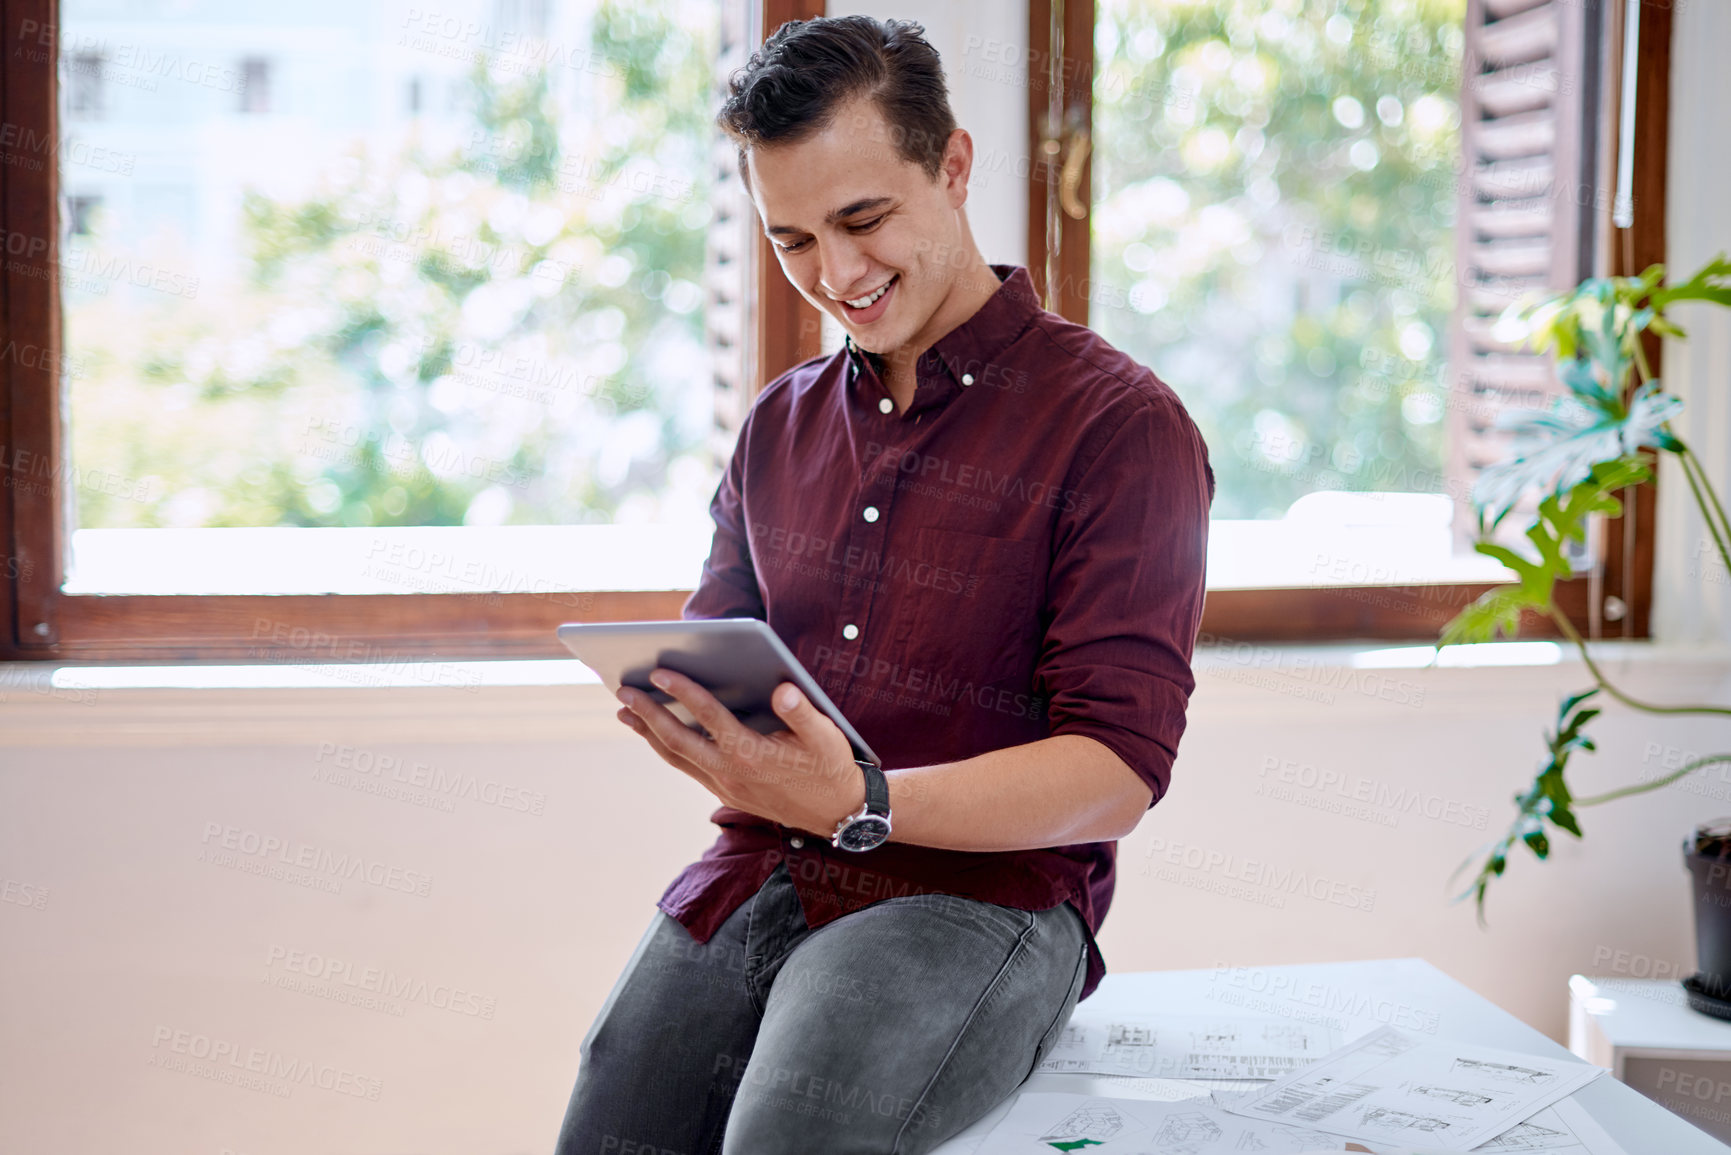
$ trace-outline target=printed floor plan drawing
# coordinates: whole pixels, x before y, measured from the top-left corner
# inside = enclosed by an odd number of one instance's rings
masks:
[[[1498,1137],[1603,1074],[1603,1069],[1570,1057],[1554,1059],[1508,1052],[1441,1039],[1420,1040],[1383,1025],[1317,1062],[1240,1097],[1221,1101],[1227,1111],[1272,1121],[1294,1121],[1350,1138],[1373,1142],[1394,1140],[1431,1149],[1466,1151]]]
[[[1039,1141],[1061,1151],[1080,1150],[1087,1146],[1101,1145],[1118,1134],[1123,1127],[1123,1118],[1110,1103],[1099,1102],[1078,1107],[1042,1137]]]
[[[1423,1116],[1387,1107],[1372,1107],[1365,1111],[1361,1119],[1365,1124],[1386,1130],[1408,1130],[1429,1133],[1444,1132],[1451,1126],[1448,1121],[1432,1116]]]
[[[1541,1085],[1551,1077],[1551,1073],[1533,1068],[1506,1063],[1487,1062],[1458,1057],[1455,1061],[1455,1069],[1479,1075],[1499,1081],[1527,1085]]]
[[[1339,1032],[1331,1026],[1252,1017],[1216,1016],[1094,1017],[1083,1007],[1066,1027],[1038,1070],[1049,1073],[1086,1073],[1170,1078],[1273,1079],[1318,1061],[1339,1045]]]
[[[1478,1150],[1488,1152],[1530,1152],[1555,1150],[1573,1142],[1573,1138],[1567,1130],[1559,1126],[1545,1126],[1533,1120],[1527,1120],[1480,1147]]]
[[[1090,1155],[1309,1155],[1342,1150],[1347,1139],[1338,1133],[1287,1122],[1269,1122],[1232,1113],[1222,1103],[1203,1098],[1171,1100],[1106,1097],[1070,1093],[1024,1092],[975,1148],[977,1155],[1050,1155],[1054,1152],[1086,1152]],[[1480,1150],[1498,1155],[1626,1155],[1574,1101],[1565,1100],[1535,1115],[1533,1128],[1523,1128]],[[1375,1152],[1435,1150],[1443,1146],[1438,1134],[1411,1126],[1384,1128],[1362,1144]],[[1384,1119],[1393,1122],[1396,1113],[1388,1112]]]
[[[1217,1142],[1223,1134],[1222,1126],[1211,1117],[1211,1112],[1193,1110],[1176,1113],[1166,1119],[1153,1141],[1161,1155],[1199,1155],[1208,1146]]]
[[[1495,1101],[1492,1096],[1456,1088],[1450,1088],[1426,1085],[1419,1085],[1412,1088],[1412,1094],[1447,1100],[1462,1106],[1485,1106]]]

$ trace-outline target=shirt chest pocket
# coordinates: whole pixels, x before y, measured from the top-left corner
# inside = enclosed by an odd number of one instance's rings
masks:
[[[943,697],[945,686],[972,683],[977,686],[1026,688],[1038,653],[1039,631],[1034,596],[1038,546],[1034,542],[924,526],[917,530],[902,580],[895,583],[892,595],[900,602],[896,643],[905,667]]]

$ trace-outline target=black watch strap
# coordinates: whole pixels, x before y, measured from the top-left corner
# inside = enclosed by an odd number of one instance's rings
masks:
[[[867,761],[856,759],[856,763],[862,771],[865,784],[865,800],[867,812],[881,817],[890,814],[890,794],[886,776],[880,768]]]

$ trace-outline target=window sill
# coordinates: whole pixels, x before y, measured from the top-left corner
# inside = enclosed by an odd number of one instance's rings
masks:
[[[564,742],[626,737],[613,715],[617,703],[578,660],[541,661],[395,663],[387,666],[102,665],[0,664],[0,746],[123,745],[316,745],[327,742]],[[1267,721],[1311,717],[1324,708],[1333,719],[1386,713],[1437,722],[1462,716],[1523,715],[1591,682],[1577,655],[1552,642],[1516,642],[1452,648],[1432,667],[1430,646],[1313,645],[1200,647],[1193,662],[1197,684],[1191,707],[1192,727],[1226,720]],[[1731,648],[1613,641],[1595,645],[1595,660],[1617,683],[1659,700],[1731,698]]]

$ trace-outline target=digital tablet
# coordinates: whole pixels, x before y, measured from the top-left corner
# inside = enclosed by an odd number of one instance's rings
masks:
[[[748,728],[766,734],[787,728],[771,706],[772,690],[784,680],[798,685],[812,703],[836,724],[853,747],[855,757],[882,766],[881,761],[766,622],[750,617],[736,618],[562,624],[556,632],[560,641],[616,694],[621,685],[635,686],[663,704],[686,725],[702,733],[709,734],[675,698],[648,682],[648,674],[658,666],[678,671],[704,686]]]

